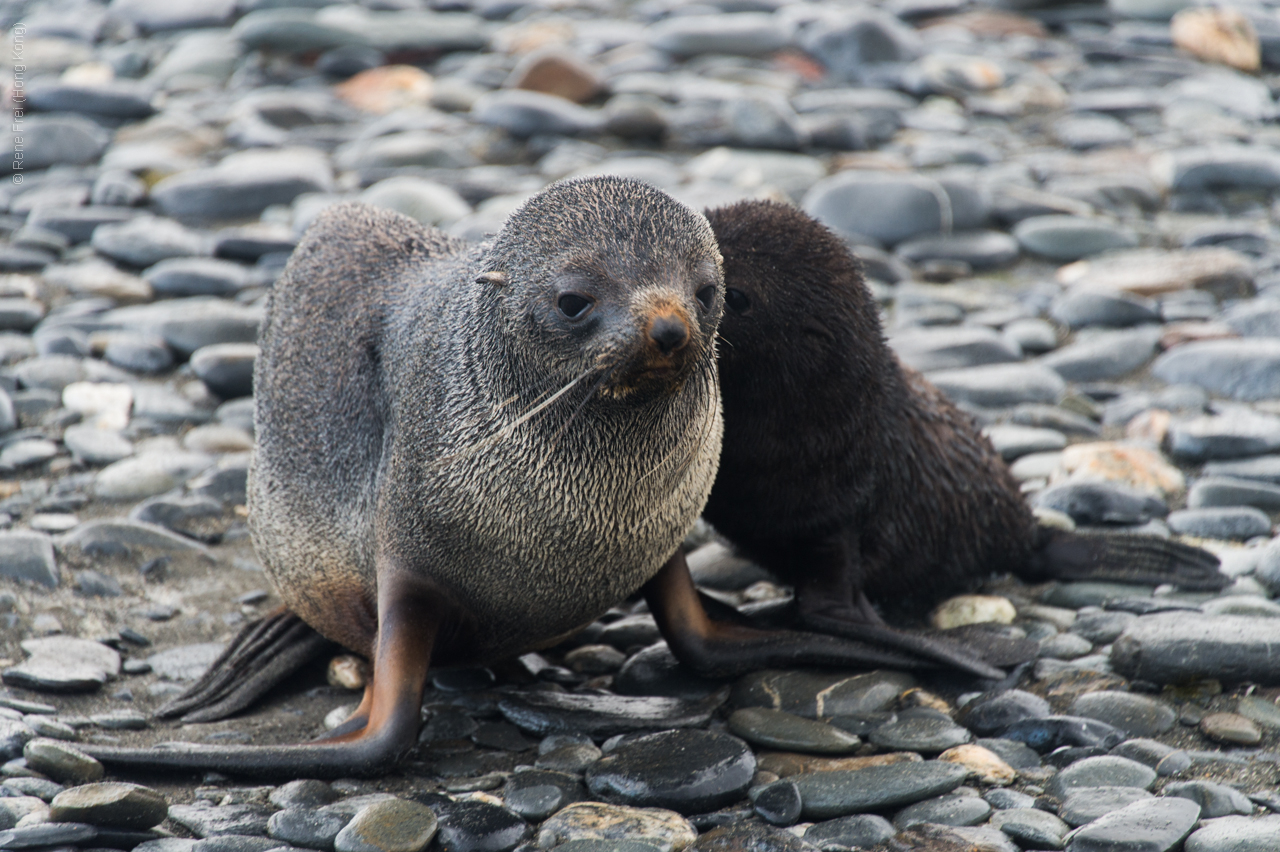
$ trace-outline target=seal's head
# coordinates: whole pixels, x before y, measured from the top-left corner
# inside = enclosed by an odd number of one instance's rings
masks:
[[[859,264],[839,237],[817,221],[792,205],[773,202],[746,201],[707,212],[723,256],[726,310],[720,326],[720,377],[723,389],[735,384],[752,396],[793,393],[813,401],[813,393],[858,380],[872,371],[871,357],[883,347],[877,307],[866,288]]]
[[[565,380],[597,374],[601,396],[634,402],[674,393],[695,371],[714,369],[714,339],[723,308],[721,258],[707,219],[654,187],[639,181],[610,176],[558,182],[529,200],[510,216],[485,258],[481,285],[493,287],[502,309],[504,334],[519,340],[525,368]]]

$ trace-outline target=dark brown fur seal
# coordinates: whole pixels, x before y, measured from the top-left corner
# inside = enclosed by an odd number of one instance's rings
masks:
[[[798,209],[773,202],[744,202],[707,213],[725,261],[726,311],[720,327],[720,376],[725,428],[719,472],[703,516],[745,554],[796,587],[799,615],[805,625],[946,659],[950,652],[915,635],[885,628],[873,604],[912,603],[917,611],[994,573],[1012,572],[1031,579],[1067,578],[1179,583],[1192,588],[1220,588],[1225,582],[1211,553],[1154,538],[1085,536],[1039,528],[1008,469],[974,422],[917,372],[901,365],[884,340],[878,310],[855,259],[837,236]]]
[[[173,751],[88,747],[106,763],[140,768],[211,769],[249,774],[338,775],[377,770],[415,742],[428,666],[479,665],[553,643],[642,587],[680,658],[708,672],[794,662],[912,664],[912,660],[832,637],[759,631],[712,622],[702,610],[678,547],[700,512],[714,479],[721,432],[714,340],[724,298],[719,253],[706,219],[646,184],[612,177],[553,184],[514,213],[492,243],[472,248],[401,216],[360,205],[339,205],[321,216],[296,251],[270,299],[255,376],[258,445],[249,488],[253,541],[289,610],[247,627],[194,689],[166,709],[188,720],[218,718],[246,705],[315,649],[316,632],[372,659],[374,671],[359,710],[324,742],[280,747],[187,747]]]

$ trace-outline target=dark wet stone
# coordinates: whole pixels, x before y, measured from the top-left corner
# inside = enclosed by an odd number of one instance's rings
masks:
[[[1095,645],[1111,643],[1124,632],[1127,627],[1134,622],[1136,616],[1126,611],[1106,611],[1089,613],[1078,617],[1071,627],[1071,632],[1081,636]]]
[[[541,821],[570,803],[587,799],[587,791],[577,776],[566,773],[534,769],[511,774],[501,793],[506,806],[527,820]]]
[[[1150,697],[1123,692],[1099,691],[1080,695],[1071,706],[1072,715],[1096,719],[1108,723],[1134,737],[1152,736],[1172,729],[1177,719],[1177,712],[1165,702]]]
[[[1187,496],[1187,508],[1210,508],[1217,507],[1250,506],[1269,512],[1280,511],[1280,485],[1254,480],[1217,476],[1205,476],[1194,483]]]
[[[815,823],[806,830],[804,839],[816,846],[832,844],[855,848],[870,848],[893,836],[896,832],[894,826],[882,816],[865,814],[837,818]]]
[[[1085,525],[1108,524],[1137,524],[1144,523],[1154,517],[1162,517],[1168,514],[1168,507],[1161,499],[1118,483],[1085,481],[1066,483],[1045,489],[1034,499],[1034,505],[1039,508],[1053,509],[1070,515],[1076,523]]]
[[[1111,750],[1111,754],[1137,761],[1153,768],[1157,767],[1163,759],[1176,752],[1174,748],[1156,740],[1141,738],[1135,738],[1122,743]]]
[[[946,193],[953,228],[958,231],[980,228],[986,223],[988,209],[984,198],[974,187],[949,180],[937,182],[873,171],[849,170],[816,182],[804,197],[801,205],[808,213],[841,234],[861,234],[891,245],[917,235],[942,231],[943,213],[938,193]]]
[[[96,228],[102,225],[117,223],[127,220],[138,214],[130,208],[85,206],[72,208],[50,207],[37,207],[28,217],[28,227],[35,226],[61,234],[74,245],[88,241]]]
[[[967,826],[976,825],[987,820],[993,809],[984,799],[974,795],[954,794],[925,800],[906,807],[894,816],[893,824],[901,830],[923,823],[929,823],[956,826]]]
[[[1135,802],[1154,798],[1149,791],[1135,787],[1100,786],[1079,788],[1068,791],[1057,814],[1073,828],[1092,822],[1104,815],[1127,806]]]
[[[90,244],[99,253],[132,266],[147,267],[169,258],[194,256],[208,253],[208,238],[171,219],[161,217],[142,215],[118,224],[105,224],[94,230]]]
[[[810,718],[826,717],[879,712],[889,707],[903,691],[916,685],[915,679],[905,673],[882,671],[850,676],[817,672],[797,671],[793,672],[763,671],[743,677],[735,683],[729,700],[733,707],[767,707]]]
[[[1201,386],[1215,394],[1248,401],[1280,397],[1280,338],[1250,338],[1241,340],[1218,340],[1194,342],[1176,347],[1157,358],[1152,366],[1152,374],[1168,383],[1188,383]]]
[[[24,745],[37,736],[36,731],[29,726],[20,721],[9,719],[0,719],[0,759],[9,760],[21,757]]]
[[[896,247],[896,253],[909,262],[918,264],[936,260],[956,260],[968,264],[974,271],[982,271],[1004,267],[1016,261],[1019,255],[1018,241],[1003,232],[988,230],[973,230],[944,235],[916,237],[901,243]]]
[[[1116,671],[1128,677],[1159,683],[1188,682],[1211,676],[1225,683],[1241,682],[1270,683],[1280,678],[1280,626],[1276,620],[1227,615],[1211,616],[1177,612],[1156,614],[1137,619],[1114,644],[1111,659]]]
[[[858,737],[832,725],[807,719],[793,714],[767,708],[745,708],[735,711],[728,719],[729,730],[755,745],[782,750],[821,754],[847,754],[857,749],[862,742]]]
[[[933,371],[928,374],[930,381],[955,401],[983,407],[1006,407],[1028,402],[1055,403],[1065,394],[1066,385],[1061,376],[1050,368],[1034,363],[994,364],[962,369]]]
[[[184,535],[204,541],[216,541],[225,530],[226,524],[223,520],[223,508],[221,503],[209,497],[186,496],[152,498],[141,503],[132,510],[129,516],[132,520],[159,525]]]
[[[190,852],[267,852],[272,849],[280,848],[283,844],[274,838],[242,835],[222,835],[197,841],[192,847]]]
[[[138,82],[129,80],[114,80],[110,82],[87,85],[48,80],[38,80],[29,87],[27,96],[32,107],[45,112],[65,112],[117,118],[144,118],[152,114],[151,91]]]
[[[524,730],[541,736],[552,733],[585,733],[595,737],[604,737],[616,734],[669,728],[698,726],[704,724],[722,701],[721,696],[712,696],[701,701],[689,701],[675,698],[614,696],[541,692],[528,692],[506,696],[497,706],[507,720]]]
[[[119,673],[120,657],[115,650],[96,642],[64,636],[53,636],[44,638],[25,640],[21,646],[31,656],[22,663],[3,672],[5,684],[39,691],[60,692],[94,692],[111,677]]]
[[[992,827],[998,828],[1025,848],[1040,849],[1052,849],[1061,848],[1062,841],[1069,829],[1065,822],[1052,814],[1045,811],[1032,808],[1018,808],[996,812],[991,819]]]
[[[669,18],[653,26],[649,32],[649,44],[658,49],[678,56],[694,56],[705,53],[752,56],[769,54],[786,46],[787,38],[772,15],[757,13],[742,13],[734,15],[688,15]]]
[[[1111,331],[1101,331],[1062,347],[1041,357],[1038,362],[1051,368],[1068,381],[1095,381],[1120,377],[1140,368],[1155,355],[1161,332],[1160,325],[1145,325],[1134,328]]]
[[[1223,312],[1221,319],[1234,330],[1243,337],[1280,337],[1280,302],[1258,300],[1237,303]]]
[[[61,164],[84,165],[96,161],[110,142],[110,134],[94,121],[78,115],[46,115],[26,118],[20,132],[0,135],[0,173],[7,174],[14,171],[15,138],[21,137],[24,157],[22,161],[23,170],[33,170]]]
[[[1006,788],[994,788],[983,793],[983,797],[993,808],[1000,810],[1030,808],[1035,805],[1035,797],[1028,794]]]
[[[1226,785],[1208,781],[1199,780],[1167,784],[1163,791],[1164,796],[1178,796],[1189,799],[1201,806],[1201,819],[1212,819],[1235,814],[1242,815],[1251,815],[1253,811],[1253,804],[1246,795]]]
[[[118,581],[113,578],[93,570],[84,570],[76,573],[76,592],[88,597],[120,597],[123,593],[123,589]]]
[[[1267,513],[1251,507],[1233,507],[1229,508],[1209,508],[1187,509],[1171,512],[1167,519],[1168,527],[1175,533],[1207,538],[1242,540],[1270,534],[1271,523]]]
[[[986,736],[997,733],[1015,722],[1029,718],[1040,718],[1051,714],[1050,704],[1040,697],[1021,690],[1009,690],[1001,693],[980,696],[964,706],[957,715],[957,721],[979,736]]]
[[[899,713],[896,719],[874,729],[869,736],[870,741],[884,748],[925,753],[936,753],[972,741],[972,734],[942,713],[926,708],[910,708]]]
[[[909,329],[894,333],[889,339],[890,346],[901,361],[916,370],[925,371],[962,368],[994,363],[1007,363],[1021,360],[1021,352],[993,330],[983,327],[949,327],[941,328]]]
[[[0,575],[11,579],[31,581],[54,589],[60,583],[60,574],[55,557],[51,538],[45,533],[19,530],[0,532]]]
[[[1185,843],[1185,852],[1268,852],[1280,847],[1280,816],[1271,815],[1256,819],[1236,816],[1225,817],[1204,825],[1188,837]]]
[[[159,261],[144,271],[142,276],[152,287],[158,297],[226,296],[233,296],[251,283],[248,269],[241,264],[226,260],[206,257],[175,257]]]
[[[311,849],[332,850],[335,838],[351,819],[343,814],[321,812],[307,808],[288,808],[272,815],[268,822],[267,831],[270,838],[296,846]]]
[[[39,848],[43,847],[54,848],[62,846],[87,847],[96,839],[99,833],[97,828],[90,825],[74,823],[45,823],[0,831],[0,848],[8,850]]]
[[[1199,806],[1189,800],[1172,797],[1139,801],[1105,815],[1075,832],[1068,848],[1072,852],[1113,852],[1117,850],[1140,849],[1144,852],[1167,852],[1177,846],[1196,825],[1199,815]]]
[[[793,825],[799,818],[802,807],[802,803],[799,791],[793,782],[784,779],[765,786],[751,793],[753,808],[756,814],[770,824],[782,826]]]
[[[592,793],[620,804],[647,807],[664,807],[684,813],[701,813],[726,805],[742,797],[751,783],[756,767],[755,757],[745,743],[732,736],[694,730],[680,730],[651,735],[622,745],[587,769],[586,782]]]
[[[856,770],[840,770],[801,774],[791,778],[800,789],[805,819],[822,819],[910,804],[952,791],[962,783],[969,772],[964,766],[939,761],[901,763],[885,766],[874,766]]]
[[[604,122],[604,117],[600,110],[584,107],[558,96],[525,90],[509,89],[491,92],[481,96],[472,107],[471,115],[476,122],[499,127],[516,137],[525,138],[541,134],[574,135],[599,132]]]
[[[472,735],[472,739],[478,746],[516,752],[524,751],[534,747],[536,743],[530,741],[514,726],[504,722],[486,722],[480,724]]]
[[[518,814],[507,808],[481,801],[462,801],[439,805],[435,810],[439,818],[438,842],[443,852],[507,852],[522,842],[529,834],[531,828]]]
[[[324,192],[332,188],[332,177],[328,164],[321,157],[299,154],[296,150],[264,151],[249,150],[230,154],[215,167],[192,169],[162,179],[152,189],[152,197],[166,214],[185,219],[229,219],[255,216],[270,204],[287,204],[303,192]]]
[[[1132,231],[1107,220],[1065,215],[1032,216],[1021,221],[1014,227],[1013,234],[1026,251],[1058,261],[1072,261],[1109,250],[1131,248],[1137,245],[1137,237]]]
[[[1272,150],[1258,146],[1216,145],[1176,150],[1161,167],[1165,171],[1164,180],[1172,190],[1180,192],[1247,188],[1252,189],[1266,188],[1280,185],[1280,157]]]
[[[211,297],[191,297],[116,309],[102,314],[102,321],[114,327],[160,337],[180,355],[187,357],[202,347],[220,343],[250,343],[255,342],[263,311],[260,307],[246,306]]]
[[[651,614],[628,616],[607,624],[599,636],[600,641],[624,651],[639,646],[648,648],[661,640],[661,634]]]
[[[601,758],[603,752],[591,742],[579,743],[570,742],[542,751],[535,763],[536,768],[565,773],[581,773]]]
[[[187,484],[188,492],[194,496],[211,498],[230,506],[246,504],[247,469],[248,463],[244,459],[224,458],[213,468],[191,480]]]
[[[1048,794],[1063,798],[1071,790],[1086,787],[1116,786],[1149,789],[1157,778],[1156,772],[1149,767],[1129,759],[1109,755],[1084,758],[1061,770],[1050,782],[1047,788]]]
[[[50,739],[37,739],[29,741],[24,747],[23,755],[30,768],[64,784],[82,784],[98,781],[103,778],[105,771],[101,763],[68,744]]]
[[[1082,747],[1097,746],[1110,749],[1126,739],[1126,734],[1106,723],[1097,720],[1071,716],[1055,715],[1034,719],[1026,719],[1013,723],[1001,733],[1002,738],[1023,742],[1041,754],[1045,754],[1063,746]]]
[[[246,804],[215,806],[205,803],[189,805],[171,805],[169,809],[169,820],[187,829],[194,835],[201,838],[223,835],[237,835],[266,836],[270,811],[262,806]]]
[[[688,847],[689,852],[813,852],[813,847],[788,832],[758,824],[744,824],[719,827],[702,835]]]

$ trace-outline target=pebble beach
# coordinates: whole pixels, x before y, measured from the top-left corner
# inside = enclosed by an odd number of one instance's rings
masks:
[[[0,160],[0,849],[164,852],[749,852],[1270,852],[1280,847],[1280,85],[1280,4],[1193,5],[1184,0],[847,2],[604,0],[0,0],[5,114]],[[676,662],[639,597],[620,604],[572,639],[501,667],[432,672],[418,745],[392,772],[334,781],[114,773],[76,744],[297,743],[339,725],[359,701],[368,663],[338,649],[244,714],[208,725],[156,720],[152,711],[194,682],[242,625],[280,605],[248,538],[245,483],[254,441],[252,372],[266,299],[304,230],[326,206],[353,199],[392,209],[469,241],[485,240],[527,198],[558,179],[602,174],[641,178],[699,211],[754,197],[794,203],[836,231],[861,259],[892,349],[977,419],[1046,523],[1177,538],[1215,552],[1232,583],[1216,594],[1116,583],[1026,583],[998,576],[908,625],[940,629],[973,624],[1040,644],[1038,657],[998,683],[945,672],[769,670],[726,681],[701,677]],[[786,604],[792,592],[698,524],[685,543],[695,582],[715,599],[760,616]]]

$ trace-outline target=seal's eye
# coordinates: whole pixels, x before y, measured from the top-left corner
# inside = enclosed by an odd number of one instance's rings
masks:
[[[585,316],[590,310],[594,304],[593,300],[576,293],[565,293],[559,297],[557,305],[561,313],[569,320],[578,320]]]
[[[696,292],[695,296],[704,311],[709,311],[713,307],[716,291],[715,285],[709,285]]]
[[[726,305],[736,313],[740,314],[746,312],[750,306],[750,300],[744,292],[734,288],[727,288],[725,294]]]

